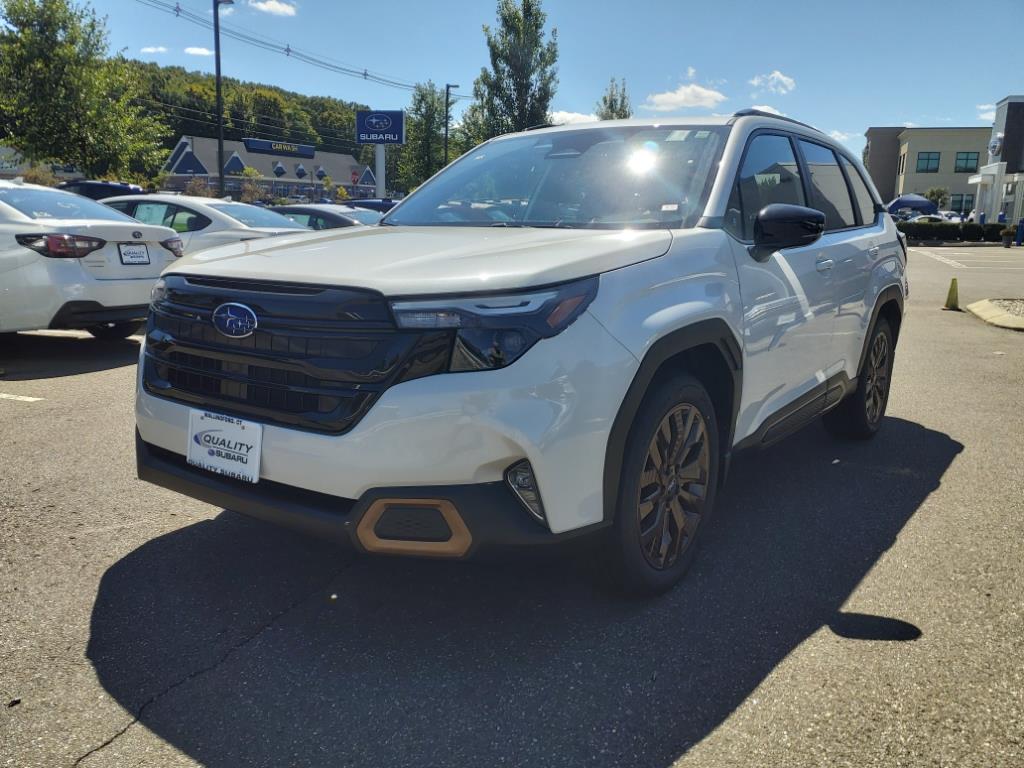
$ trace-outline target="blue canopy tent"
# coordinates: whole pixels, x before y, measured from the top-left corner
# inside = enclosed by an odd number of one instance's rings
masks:
[[[938,210],[937,204],[920,195],[911,193],[902,195],[890,202],[887,206],[887,211],[892,214],[902,210],[910,209],[925,214],[936,214]]]

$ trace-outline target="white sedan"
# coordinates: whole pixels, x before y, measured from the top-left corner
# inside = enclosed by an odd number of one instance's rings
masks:
[[[142,223],[86,197],[43,186],[0,180],[0,333],[47,329],[83,329],[102,339],[124,338],[135,332],[147,314],[151,288],[163,269],[183,254],[182,241],[172,228]]]
[[[103,203],[144,223],[158,224],[173,228],[182,239],[185,251],[189,254],[215,246],[246,240],[304,231],[308,228],[289,218],[262,207],[239,202],[210,198],[168,194],[144,194],[120,196],[103,199]]]

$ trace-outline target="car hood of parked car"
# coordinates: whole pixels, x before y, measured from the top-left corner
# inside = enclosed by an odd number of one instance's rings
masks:
[[[665,254],[672,242],[669,230],[611,230],[589,229],[379,226],[346,228],[247,241],[212,248],[181,259],[168,272],[253,280],[332,285],[371,289],[393,296],[418,294],[505,290],[556,283],[627,266]]]

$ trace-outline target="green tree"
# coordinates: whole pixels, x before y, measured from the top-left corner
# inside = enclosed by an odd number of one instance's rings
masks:
[[[632,109],[624,78],[618,83],[612,78],[605,92],[596,107],[596,115],[601,120],[625,119],[632,117]]]
[[[550,39],[545,40],[546,13],[542,9],[540,0],[499,0],[497,7],[498,26],[494,31],[486,24],[483,29],[489,51],[490,69],[484,67],[474,83],[474,104],[464,113],[462,130],[469,142],[476,143],[506,132],[521,130],[548,122],[549,107],[557,86],[557,30],[551,29]]]
[[[160,146],[166,128],[137,102],[141,92],[139,80],[123,58],[105,59],[108,47],[105,23],[89,8],[67,0],[0,0],[0,140],[18,149],[26,157],[34,161],[53,159],[75,164],[90,175],[146,174],[156,171],[166,153]]]
[[[242,180],[240,198],[241,202],[250,203],[262,199],[264,192],[262,185],[262,174],[257,168],[251,167],[245,167],[241,172]]]
[[[443,163],[444,119],[444,92],[436,87],[431,80],[424,84],[417,84],[413,94],[410,106],[406,113],[406,143],[400,156],[398,186],[405,190],[413,189],[439,169]]]
[[[945,208],[950,198],[950,189],[939,187],[934,187],[928,189],[923,196],[927,199],[934,203],[940,208]]]

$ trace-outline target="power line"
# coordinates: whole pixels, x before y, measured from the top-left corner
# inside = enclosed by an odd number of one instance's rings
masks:
[[[164,102],[150,98],[140,97],[137,101],[171,110],[183,111],[208,117],[215,122],[217,117],[215,112]],[[336,146],[345,145],[355,148],[363,146],[352,140],[348,139],[339,134],[331,132],[323,132],[312,126],[314,130],[321,139],[326,139],[325,143],[329,143]],[[254,114],[250,116],[256,119],[256,124],[277,123],[277,125],[268,125],[267,128],[278,128],[282,131],[290,130],[291,126],[285,121],[267,116]],[[281,138],[279,134],[274,138]]]
[[[414,83],[389,76],[364,68],[358,68],[318,54],[311,53],[262,35],[229,25],[220,24],[221,35],[267,51],[277,53],[296,60],[328,71],[398,89],[412,92],[416,87]],[[182,7],[180,2],[171,3],[166,0],[135,0],[145,6],[173,15],[210,31],[213,27],[213,23],[204,16]],[[459,98],[471,98],[463,94],[453,94]]]

